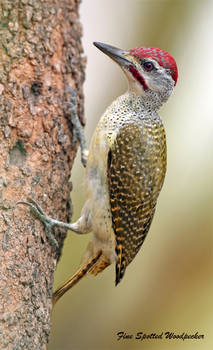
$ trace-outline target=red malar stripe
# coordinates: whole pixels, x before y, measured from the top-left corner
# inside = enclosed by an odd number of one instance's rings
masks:
[[[148,90],[149,89],[144,79],[140,74],[135,68],[134,66],[130,65],[128,68],[128,69],[131,73],[134,78],[143,86],[144,91]]]

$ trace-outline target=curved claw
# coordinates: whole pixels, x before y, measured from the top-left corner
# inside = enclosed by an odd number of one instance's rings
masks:
[[[36,201],[32,199],[29,199],[29,202],[25,201],[19,201],[15,204],[21,204],[28,205],[31,209],[35,211],[35,213],[39,212],[42,215],[44,215],[44,211],[42,209]]]
[[[88,156],[89,152],[86,148],[85,150],[82,150],[81,153],[81,161],[84,167],[86,167],[87,161]]]
[[[56,246],[57,247],[58,247],[58,243],[51,232],[53,227],[55,226],[54,220],[47,216],[44,212],[40,205],[34,200],[33,199],[29,199],[29,202],[24,201],[20,201],[15,204],[22,204],[27,205],[30,207],[31,211],[35,217],[39,219],[44,225],[47,238],[49,239],[51,244]]]

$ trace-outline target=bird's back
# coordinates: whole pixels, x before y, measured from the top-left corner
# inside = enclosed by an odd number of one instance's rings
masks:
[[[162,125],[155,125],[155,127],[148,128],[141,122],[136,124],[130,124],[122,128],[117,136],[116,141],[109,152],[108,165],[108,178],[110,198],[110,203],[112,215],[112,223],[116,238],[116,251],[118,258],[116,266],[116,284],[122,278],[127,266],[133,259],[139,250],[145,238],[148,231],[154,215],[157,198],[163,183],[166,167],[166,149],[164,133]]]

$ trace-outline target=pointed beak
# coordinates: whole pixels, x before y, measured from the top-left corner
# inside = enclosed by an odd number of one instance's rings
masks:
[[[117,63],[121,66],[125,66],[131,64],[131,62],[125,55],[129,54],[128,51],[123,50],[115,47],[113,46],[98,42],[94,42],[93,44],[99,49],[107,55]]]

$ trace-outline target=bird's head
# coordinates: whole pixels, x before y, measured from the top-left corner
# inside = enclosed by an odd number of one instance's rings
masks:
[[[149,99],[156,99],[162,104],[167,100],[176,84],[178,76],[178,72],[176,63],[174,59],[170,54],[163,50],[158,48],[144,47],[139,47],[128,50],[123,50],[112,46],[97,42],[93,44],[115,61],[124,70],[129,82],[129,88],[137,94]]]

